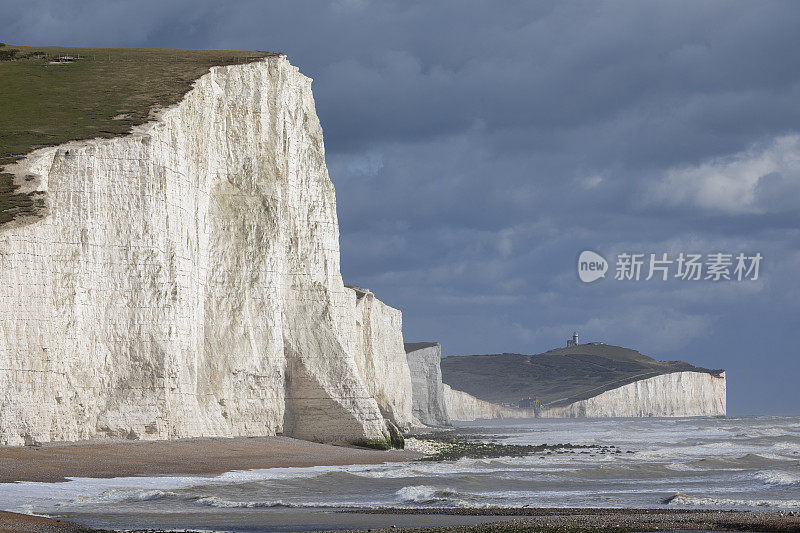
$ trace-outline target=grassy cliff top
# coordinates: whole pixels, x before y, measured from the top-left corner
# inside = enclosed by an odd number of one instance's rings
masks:
[[[19,159],[32,150],[74,140],[118,136],[147,121],[152,109],[177,104],[193,83],[213,66],[245,63],[277,54],[259,51],[89,48],[20,46],[5,44],[0,49],[0,167]],[[35,213],[36,205],[30,196],[16,193],[10,174],[0,174],[0,225],[18,216]]]
[[[659,361],[634,350],[605,344],[582,344],[575,346],[556,349],[538,355],[509,354],[461,356],[446,357],[441,361],[442,377],[444,383],[482,399],[498,403],[516,403],[523,398],[536,397],[543,404],[554,406],[566,405],[636,381],[668,373],[683,371],[702,372],[717,375],[722,371],[702,368],[680,361]]]

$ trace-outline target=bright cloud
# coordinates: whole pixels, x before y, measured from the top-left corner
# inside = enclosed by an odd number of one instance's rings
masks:
[[[732,214],[765,213],[773,211],[784,203],[777,205],[771,200],[786,199],[785,193],[790,192],[796,193],[800,187],[800,135],[795,134],[776,137],[767,145],[754,145],[744,151],[727,156],[715,158],[697,165],[669,169],[663,178],[647,190],[646,197],[649,204],[664,204],[673,206],[694,207]],[[800,207],[800,196],[794,195],[793,204]]]

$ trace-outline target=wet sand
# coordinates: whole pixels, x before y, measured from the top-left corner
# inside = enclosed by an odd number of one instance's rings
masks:
[[[40,517],[0,511],[0,532],[11,532],[20,533],[24,532],[35,533],[85,533],[91,530],[79,525],[64,521]]]
[[[213,475],[235,470],[259,469],[278,467],[300,467],[363,464],[376,464],[392,461],[405,461],[421,457],[417,453],[399,450],[383,451],[320,444],[284,437],[238,437],[234,438],[203,438],[166,441],[114,441],[66,443],[49,443],[34,447],[0,447],[0,483],[20,481],[56,482],[65,481],[67,477],[94,477],[99,478],[166,475]]]

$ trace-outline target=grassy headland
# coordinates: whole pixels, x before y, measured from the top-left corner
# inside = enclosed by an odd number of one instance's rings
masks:
[[[556,349],[536,355],[513,354],[509,353],[492,355],[450,356],[441,360],[442,379],[446,384],[489,402],[516,404],[522,398],[535,397],[545,406],[551,407],[567,405],[636,381],[674,372],[690,371],[719,375],[723,371],[698,367],[682,361],[659,361],[631,349],[599,343],[592,343]]]
[[[16,161],[34,149],[75,140],[118,136],[147,121],[152,109],[176,104],[191,87],[192,83],[214,66],[251,62],[275,54],[259,51],[89,48],[21,46],[5,44],[0,47],[0,167]],[[38,205],[30,195],[17,193],[11,174],[3,173],[0,177],[0,225],[22,215],[35,213]]]

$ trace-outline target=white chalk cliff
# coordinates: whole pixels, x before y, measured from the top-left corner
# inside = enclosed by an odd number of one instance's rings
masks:
[[[448,415],[451,420],[458,421],[471,421],[483,419],[524,418],[534,418],[536,415],[533,410],[509,408],[495,403],[479,399],[465,392],[453,389],[448,385],[444,383],[444,397]]]
[[[371,291],[358,287],[353,287],[356,294],[356,323],[357,345],[354,351],[357,367],[368,392],[376,400],[383,415],[400,428],[409,428],[412,423],[412,383],[409,367],[407,363],[402,334],[402,315],[400,311],[389,306],[377,299]]]
[[[690,372],[686,371],[664,374],[634,382],[602,393],[596,396],[561,407],[545,408],[541,410],[541,416],[550,418],[609,417],[679,417],[702,416],[724,416],[726,412],[726,379],[724,371],[718,375],[702,372]]]
[[[339,240],[334,190],[325,166],[322,132],[315,110],[310,81],[282,56],[242,65],[216,67],[199,79],[179,104],[161,112],[157,119],[122,137],[75,142],[38,150],[9,170],[36,178],[25,183],[46,195],[47,213],[40,219],[0,227],[0,444],[115,437],[158,439],[185,437],[283,434],[331,443],[388,438],[385,417],[403,428],[411,422],[411,383],[403,350],[400,312],[379,302],[372,294],[343,287],[339,266]]]
[[[511,408],[476,398],[466,392],[455,390],[445,383],[444,392],[448,415],[452,420],[463,421],[502,418],[585,418],[622,417],[671,417],[726,416],[726,379],[724,371],[717,375],[701,372],[673,372],[633,382],[601,393],[595,396],[563,406],[553,407],[543,406],[540,410]]]
[[[597,342],[581,344],[576,343],[535,355],[507,353],[502,354],[448,357],[441,361],[442,380],[453,388],[446,392],[448,413],[455,421],[485,418],[568,417],[665,417],[724,416],[726,412],[726,377],[724,371],[699,367],[683,361],[660,361],[633,349]],[[518,409],[517,404],[528,409]]]
[[[441,377],[441,345],[437,343],[426,343],[405,343],[405,350],[412,383],[412,412],[416,425],[437,426],[446,426],[451,424],[448,416],[444,388]]]

